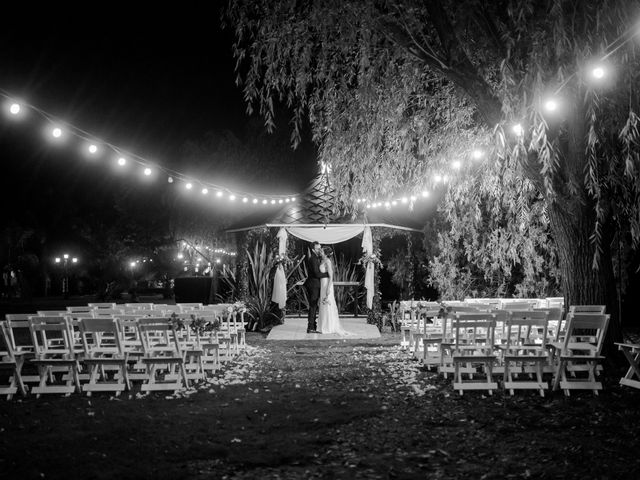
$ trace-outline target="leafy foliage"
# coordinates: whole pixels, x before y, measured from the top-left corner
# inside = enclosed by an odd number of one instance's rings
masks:
[[[640,59],[633,36],[640,10],[638,1],[569,2],[561,0],[500,0],[482,3],[475,0],[384,0],[377,2],[326,0],[311,2],[271,2],[267,0],[231,0],[223,18],[235,30],[239,77],[249,109],[261,112],[268,127],[274,127],[274,104],[280,101],[293,108],[293,141],[299,141],[301,126],[309,120],[321,161],[332,164],[331,179],[344,200],[354,205],[357,198],[384,199],[401,192],[415,193],[434,184],[435,173],[448,174],[452,180],[448,201],[467,202],[468,180],[449,168],[451,159],[463,160],[468,176],[484,175],[488,165],[496,162],[500,168],[488,170],[499,177],[489,183],[514,190],[486,211],[493,219],[482,238],[461,238],[478,232],[476,220],[449,225],[457,230],[443,238],[448,252],[458,249],[454,265],[476,241],[487,250],[459,275],[466,289],[486,289],[474,279],[487,277],[490,286],[522,293],[549,288],[530,284],[536,278],[553,279],[555,274],[540,267],[550,253],[543,240],[544,222],[533,229],[533,239],[527,243],[517,224],[505,227],[501,222],[513,220],[513,210],[544,212],[562,273],[562,290],[569,303],[605,303],[615,318],[617,309],[611,243],[614,230],[624,231],[623,239],[637,250],[640,240],[640,147],[638,130]],[[594,59],[605,57],[617,72],[597,83],[588,75]],[[552,114],[543,109],[546,99],[555,93],[562,108]],[[484,145],[485,162],[473,164],[472,150]],[[453,286],[457,272],[444,272],[434,274]],[[519,122],[523,134],[512,134],[511,126]],[[528,182],[499,178],[507,173]],[[498,247],[495,259],[488,246]],[[520,198],[516,192],[534,190]],[[513,234],[519,239],[508,247]],[[444,215],[457,209],[447,206]]]
[[[441,223],[437,231],[426,233],[437,237],[437,248],[430,265],[430,281],[439,291],[442,299],[461,299],[465,297],[498,297],[502,296],[531,297],[557,296],[559,288],[559,269],[556,249],[549,236],[549,224],[544,203],[530,182],[506,170],[501,176],[486,170],[477,177],[470,177],[459,183],[457,188],[448,191],[439,208]]]
[[[264,329],[270,322],[279,318],[273,313],[271,297],[273,284],[273,279],[271,274],[271,270],[274,264],[274,257],[272,252],[267,249],[267,244],[263,242],[256,242],[252,252],[248,251],[249,273],[249,295],[244,301],[248,311],[248,315],[252,320],[249,324],[248,329]]]

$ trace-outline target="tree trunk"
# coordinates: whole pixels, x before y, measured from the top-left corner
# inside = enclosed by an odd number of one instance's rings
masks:
[[[581,204],[579,200],[566,198],[562,201],[549,202],[548,212],[550,221],[550,228],[557,247],[562,278],[562,290],[564,295],[566,311],[572,305],[606,305],[606,313],[611,314],[603,354],[614,360],[616,348],[613,342],[622,341],[622,333],[619,318],[616,283],[609,241],[612,232],[605,233],[598,269],[593,269],[593,262],[595,247],[590,238],[594,230],[594,212],[588,205]]]

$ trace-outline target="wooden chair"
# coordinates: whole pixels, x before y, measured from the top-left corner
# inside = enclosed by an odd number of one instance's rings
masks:
[[[8,379],[6,384],[0,385],[0,395],[7,395],[7,400],[11,400],[13,396],[19,391],[23,397],[27,394],[27,390],[22,379],[22,369],[28,352],[18,351],[13,342],[13,337],[9,330],[6,319],[5,321],[0,322],[0,370],[5,371]]]
[[[141,360],[147,367],[147,377],[141,386],[141,391],[172,390],[176,392],[184,386],[189,386],[184,364],[185,360],[175,329],[168,318],[145,317],[137,320],[137,324],[144,354]]]
[[[504,387],[512,396],[515,389],[537,389],[542,397],[548,388],[548,384],[543,380],[544,366],[548,364],[549,354],[546,344],[548,340],[547,330],[548,320],[548,313],[544,311],[514,311],[506,320],[506,343],[502,355],[502,361],[504,368]],[[535,382],[531,379],[523,380],[515,379],[522,374],[527,375],[535,375]]]
[[[62,393],[67,396],[76,391],[80,391],[80,384],[78,376],[78,362],[75,354],[72,329],[67,318],[60,316],[47,317],[39,316],[31,316],[29,320],[32,339],[35,348],[34,357],[30,361],[38,367],[40,380],[39,384],[31,389],[32,393],[36,394],[37,398],[43,393]],[[61,385],[56,382],[56,375],[59,370],[66,373],[63,377],[67,381]]]
[[[155,303],[125,303],[124,306],[126,309],[147,310],[154,308]]]
[[[14,348],[25,360],[23,366],[21,375],[23,383],[27,384],[26,389],[30,383],[39,383],[40,379],[37,369],[29,360],[35,357],[35,349],[31,335],[29,317],[36,315],[32,313],[25,314],[5,314],[5,333],[9,336],[11,344]]]
[[[97,303],[88,303],[88,306],[93,308],[96,309],[105,309],[103,308],[111,309],[116,308],[116,303],[104,302],[99,302]]]
[[[502,302],[499,308],[503,310],[516,311],[528,311],[533,309],[531,301],[510,301],[506,302]]]
[[[138,327],[138,319],[147,317],[145,315],[135,314],[121,314],[119,315],[114,315],[114,319],[118,322],[122,336],[122,343],[127,361],[127,376],[130,382],[135,381],[145,381],[147,377],[147,367],[141,360],[144,355],[143,346]]]
[[[203,352],[201,360],[202,360],[202,368],[206,375],[209,372],[214,372],[220,368],[221,361],[220,354],[220,346],[219,329],[210,329],[200,332],[201,331],[196,332],[199,346],[201,347]],[[220,326],[220,320],[218,316],[214,315],[205,315],[201,317],[206,321],[213,323],[217,322]]]
[[[440,366],[442,362],[441,346],[445,335],[442,326],[442,321],[439,317],[440,309],[430,309],[427,308],[418,310],[422,328],[417,340],[419,346],[421,343],[422,356],[421,360],[425,366],[430,368],[434,366]]]
[[[556,351],[557,366],[553,382],[553,390],[560,388],[564,390],[565,395],[569,396],[571,389],[592,390],[597,396],[598,390],[602,390],[602,383],[596,380],[597,373],[597,367],[604,358],[601,353],[609,321],[610,315],[590,313],[570,313],[568,316],[566,332],[562,342],[551,344]],[[578,375],[586,372],[586,378]],[[567,377],[569,372],[573,379]]]
[[[66,308],[68,313],[72,314],[85,313],[91,313],[94,309],[94,307],[91,307],[87,305],[88,306],[69,306]]]
[[[65,308],[65,310],[40,310],[36,312],[38,316],[45,316],[49,317],[54,316],[62,316],[68,314],[68,312]]]
[[[454,335],[454,342],[452,358],[454,369],[454,377],[453,388],[462,394],[466,390],[487,390],[490,395],[498,386],[492,377],[492,370],[497,358],[494,352],[495,319],[488,313],[456,313],[455,317],[452,322],[452,327]],[[462,369],[463,365],[473,369],[468,379],[463,378],[466,372]],[[472,377],[477,373],[483,376],[479,381]],[[477,371],[478,366],[482,369]]]
[[[115,392],[116,397],[125,389],[130,390],[130,384],[127,369],[127,359],[123,344],[123,335],[118,321],[113,318],[85,318],[80,321],[80,330],[84,351],[83,362],[89,369],[89,382],[82,385],[82,389],[90,397],[92,392],[101,391]],[[113,380],[109,380],[107,371],[116,370]]]
[[[105,318],[103,317],[111,318],[115,315],[123,314],[125,313],[123,308],[96,308],[92,313],[94,318]]]
[[[619,384],[635,388],[640,389],[640,344],[617,343],[619,351],[622,351],[630,366],[627,372],[620,380]]]
[[[201,302],[193,302],[191,303],[177,303],[176,306],[178,306],[181,312],[188,312],[194,310],[198,310],[202,309],[203,305]]]

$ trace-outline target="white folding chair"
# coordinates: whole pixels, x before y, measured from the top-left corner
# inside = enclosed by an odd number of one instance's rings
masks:
[[[40,381],[37,386],[32,387],[31,392],[37,395],[37,399],[43,393],[62,393],[67,396],[76,391],[80,391],[80,385],[78,375],[78,364],[74,349],[73,334],[68,318],[60,316],[46,317],[32,315],[29,319],[32,339],[35,348],[34,357],[30,361],[38,367]],[[59,370],[68,375],[63,375],[64,384],[57,383],[56,375]]]
[[[602,384],[596,378],[598,374],[598,366],[604,358],[601,353],[610,317],[608,314],[584,313],[569,313],[563,342],[552,344],[556,352],[557,366],[553,382],[553,390],[563,389],[566,396],[570,395],[570,390],[574,389],[591,390],[597,395],[602,388]],[[586,377],[580,375],[586,373]]]
[[[198,302],[194,302],[190,303],[177,303],[176,306],[178,306],[181,312],[186,312],[194,310],[198,310],[202,309],[203,305],[202,303]]]
[[[85,313],[91,313],[95,308],[87,305],[85,306],[69,306],[66,308],[68,313],[74,314]]]
[[[118,315],[114,315],[114,319],[119,323],[122,336],[122,343],[127,361],[127,377],[130,381],[144,381],[147,377],[147,367],[141,360],[144,355],[143,346],[138,327],[138,319],[147,317],[145,315],[137,314],[122,314]]]
[[[621,352],[622,351],[630,366],[629,367],[626,373],[620,380],[620,385],[628,386],[633,388],[640,389],[640,344],[619,343],[615,342]]]
[[[138,327],[144,354],[141,360],[147,367],[147,378],[141,386],[141,391],[172,390],[176,392],[184,386],[189,387],[189,382],[185,369],[185,359],[174,327],[167,318],[144,317],[137,320]]]
[[[101,391],[115,392],[116,397],[125,389],[130,390],[130,384],[127,369],[127,359],[123,344],[123,335],[118,321],[113,318],[85,318],[80,321],[80,331],[84,350],[83,363],[89,368],[89,382],[82,385],[82,389],[90,397],[92,392]],[[108,371],[117,371],[112,380],[108,378]]]
[[[39,383],[40,379],[37,369],[29,360],[33,358],[35,350],[31,335],[29,317],[36,315],[33,313],[25,314],[5,314],[5,330],[10,339],[10,341],[14,348],[25,360],[23,366],[21,375],[23,383],[27,384],[28,390],[28,384],[35,383]]]
[[[548,387],[548,383],[543,380],[544,367],[549,361],[549,354],[546,344],[548,340],[547,330],[548,320],[548,313],[544,311],[514,311],[506,320],[506,343],[502,355],[502,361],[504,369],[504,387],[512,396],[515,389],[537,389],[542,397]],[[535,381],[531,379],[523,380],[517,378],[521,375],[531,376],[535,374]]]
[[[88,306],[93,308],[96,309],[101,309],[106,308],[111,309],[116,308],[116,303],[106,302],[100,302],[94,303],[96,302],[92,303],[88,303]]]
[[[9,330],[6,320],[0,322],[0,371],[6,372],[7,383],[0,385],[0,395],[6,395],[8,400],[12,399],[13,395],[19,391],[24,397],[27,392],[25,385],[22,379],[22,369],[28,352],[19,352],[13,342],[13,337]]]
[[[452,322],[452,327],[454,335],[454,341],[452,357],[454,368],[454,377],[453,388],[462,394],[466,390],[487,390],[490,395],[498,386],[492,377],[492,370],[497,358],[494,352],[495,320],[490,313],[456,313],[455,317]],[[474,369],[471,374],[462,369],[463,366]],[[483,377],[478,381],[474,377],[477,373]],[[463,377],[468,374],[467,380]],[[480,371],[476,370],[479,366]]]

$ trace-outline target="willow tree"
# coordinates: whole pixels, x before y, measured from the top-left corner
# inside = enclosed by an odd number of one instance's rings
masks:
[[[230,0],[223,20],[235,30],[238,74],[250,112],[256,108],[273,127],[273,105],[282,102],[293,108],[293,142],[298,142],[301,128],[308,119],[322,161],[331,163],[333,179],[346,201],[383,199],[410,190],[417,192],[430,185],[456,158],[469,166],[458,175],[474,175],[482,165],[472,166],[470,152],[483,146],[486,162],[500,162],[533,186],[544,202],[552,237],[557,247],[564,295],[568,304],[606,304],[617,326],[616,289],[612,265],[611,239],[615,231],[624,231],[635,249],[640,237],[639,178],[638,95],[634,91],[640,72],[633,23],[640,19],[638,1],[500,0],[383,0],[368,2],[340,0],[294,1]],[[588,74],[595,61],[605,58],[613,74],[592,80]],[[556,97],[556,111],[543,110],[548,96]],[[516,123],[522,127],[515,134],[511,127]]]
[[[447,189],[438,206],[436,215],[426,224],[424,241],[430,257],[429,281],[439,291],[443,298],[460,299],[467,297],[502,297],[506,296],[542,298],[559,294],[559,272],[556,248],[549,235],[549,224],[544,200],[529,181],[519,176],[515,170],[496,163],[487,164],[474,175],[466,175],[459,178],[454,187]]]

